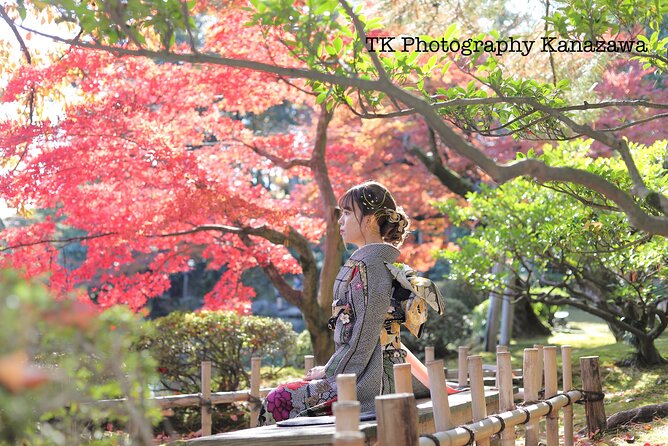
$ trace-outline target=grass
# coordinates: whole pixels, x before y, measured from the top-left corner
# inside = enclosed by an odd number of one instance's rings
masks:
[[[569,332],[560,332],[548,337],[522,340],[512,343],[510,347],[513,368],[521,368],[524,348],[533,347],[534,344],[559,346],[566,345],[572,346],[573,370],[573,381],[575,388],[581,384],[580,375],[579,357],[590,356],[599,356],[599,360],[603,390],[606,395],[604,405],[607,416],[625,410],[668,401],[668,365],[650,368],[642,368],[633,366],[622,367],[615,364],[623,359],[632,355],[634,349],[628,344],[617,342],[605,323],[585,313],[570,310]],[[617,446],[631,444],[668,446],[668,419],[658,419],[651,422],[628,426],[625,429],[609,433],[595,440],[579,438],[578,445],[613,445]],[[575,404],[575,431],[585,428],[583,406]],[[654,343],[664,357],[668,357],[668,332]],[[485,363],[495,363],[495,353],[484,352],[475,352],[482,356]],[[446,366],[456,368],[456,359],[446,361]],[[559,357],[557,366],[561,369],[561,362]]]

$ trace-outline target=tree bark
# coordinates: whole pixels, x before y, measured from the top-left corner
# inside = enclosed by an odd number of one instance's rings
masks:
[[[663,418],[668,416],[668,403],[664,403],[660,404],[656,404],[648,405],[633,409],[619,412],[614,414],[607,419],[607,430],[611,431],[630,423],[641,423],[650,422],[656,418]]]
[[[636,335],[634,342],[636,345],[638,364],[648,366],[664,364],[668,362],[665,358],[663,358],[654,343],[654,338],[647,336],[637,337]]]
[[[543,336],[548,336],[551,334],[551,330],[541,322],[535,313],[529,300],[524,296],[520,301],[516,303],[513,324],[513,338],[527,338]]]

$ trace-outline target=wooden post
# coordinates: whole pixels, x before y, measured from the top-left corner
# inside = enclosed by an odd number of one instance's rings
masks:
[[[399,393],[379,396],[375,398],[375,403],[377,419],[377,434],[379,446],[417,446],[419,443],[418,420],[416,402],[413,393]]]
[[[458,385],[463,387],[467,386],[468,382],[467,370],[467,366],[468,348],[463,346],[458,346]]]
[[[250,408],[251,406],[250,417],[250,427],[256,427],[257,425],[260,408],[260,405],[251,399],[260,399],[260,393],[259,393],[261,377],[260,375],[261,361],[261,357],[251,357],[251,373],[250,390],[249,395],[251,398]]]
[[[508,352],[508,346],[506,345],[497,345],[496,350],[497,355],[500,353]],[[498,355],[497,358],[497,368],[495,378],[495,386],[498,390],[499,386],[499,382],[498,363]]]
[[[315,364],[314,357],[313,355],[305,355],[304,358],[305,372],[307,372],[313,368]]]
[[[486,408],[482,366],[482,357],[478,355],[468,356],[468,371],[470,380],[472,411],[472,419],[474,422],[482,420],[487,417]],[[482,446],[486,446],[490,444],[490,437],[484,438],[476,439],[477,445]]]
[[[363,433],[359,431],[360,404],[359,401],[339,401],[333,403],[333,412],[335,416],[335,427],[334,446],[363,446],[365,438]],[[344,388],[349,382],[349,377],[353,376],[353,388],[355,385],[355,374],[349,375],[341,374],[337,376],[337,391],[339,388],[339,378],[343,377]]]
[[[442,360],[432,361],[427,363],[431,397],[433,409],[433,415],[435,426],[435,431],[440,432],[448,430],[453,428],[451,414],[445,382],[445,375],[444,364]]]
[[[569,345],[565,345],[561,347],[562,364],[563,386],[563,393],[572,390],[572,347]],[[564,446],[574,446],[573,408],[572,404],[563,408],[564,428]]]
[[[335,424],[336,432],[359,432],[360,407],[360,401],[344,401],[340,402],[338,401],[333,404],[333,411],[335,418]]]
[[[543,346],[539,344],[534,344],[534,348],[538,350],[538,376],[537,374],[538,380],[537,387],[539,391],[543,388]]]
[[[425,364],[426,364],[435,360],[434,352],[434,347],[432,346],[426,346],[425,349]]]
[[[556,395],[558,390],[557,367],[556,346],[546,346],[543,348],[544,362],[544,374],[545,388],[544,399],[548,399]],[[558,409],[553,409],[551,413],[546,418],[546,440],[547,446],[559,446],[559,427],[558,423],[559,419],[558,413]]]
[[[203,361],[201,364],[201,396],[202,400],[201,411],[201,424],[202,436],[208,436],[212,434],[212,419],[211,414],[212,410],[211,401],[211,361]]]
[[[524,400],[525,404],[532,404],[538,400],[538,393],[539,379],[538,375],[540,372],[539,366],[538,349],[534,348],[526,348],[524,351],[523,376],[524,394]],[[538,446],[538,420],[531,420],[526,425],[525,446]]]
[[[356,374],[340,374],[336,376],[337,394],[337,399],[339,402],[348,401],[357,401],[356,382]]]
[[[348,431],[344,432],[335,432],[334,437],[334,446],[365,446],[365,435],[361,432],[353,432]]]
[[[585,407],[588,434],[590,438],[606,429],[607,425],[603,399],[596,401],[591,401],[591,399],[598,399],[595,394],[586,394]],[[580,360],[583,389],[586,392],[602,393],[602,387],[600,379],[599,359],[596,355],[591,357],[581,357]]]
[[[514,410],[515,408],[513,393],[511,354],[507,351],[497,352],[497,384],[499,391],[499,412],[501,413]],[[515,430],[514,426],[508,426],[501,433],[502,446],[515,446]]]
[[[395,393],[408,393],[413,394],[412,382],[411,365],[408,363],[404,363],[400,364],[393,364],[393,372],[395,384]]]

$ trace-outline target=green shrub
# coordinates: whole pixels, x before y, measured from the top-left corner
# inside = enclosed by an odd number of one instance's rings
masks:
[[[140,320],[126,308],[116,307],[101,313],[91,306],[69,298],[55,300],[41,283],[24,281],[15,271],[0,271],[0,386],[0,445],[28,444],[32,445],[119,444],[119,438],[125,444],[146,443],[152,439],[152,424],[160,419],[160,411],[147,403],[148,383],[154,381],[155,363],[146,353],[132,350],[131,346],[138,338],[141,329]],[[126,404],[111,407],[91,404],[94,400],[128,397]],[[118,437],[107,430],[125,429],[128,433]]]
[[[273,318],[250,316],[240,316],[235,312],[212,311],[204,311],[193,313],[175,312],[151,322],[153,330],[145,335],[135,347],[139,350],[148,350],[157,361],[161,382],[167,389],[184,393],[198,393],[200,389],[201,361],[212,361],[212,391],[232,391],[249,387],[250,371],[250,357],[261,356],[272,364],[282,361],[285,363],[295,352],[296,336],[289,323]]]
[[[149,351],[157,361],[160,380],[165,389],[189,394],[201,392],[201,361],[212,361],[211,388],[213,392],[247,389],[250,385],[250,360],[252,356],[261,356],[264,362],[274,366],[287,364],[294,356],[297,337],[290,324],[279,319],[253,316],[241,316],[234,312],[204,311],[193,313],[175,312],[151,322],[152,330],[145,335],[134,348]],[[232,404],[213,406],[212,412],[213,431],[220,432],[240,429],[248,425],[248,414],[245,406]],[[171,427],[178,432],[197,431],[200,425],[200,408],[176,408],[170,420]]]
[[[314,355],[313,351],[310,334],[308,330],[304,330],[297,336],[295,356],[294,357],[293,366],[300,369],[304,367],[304,356],[309,355]]]

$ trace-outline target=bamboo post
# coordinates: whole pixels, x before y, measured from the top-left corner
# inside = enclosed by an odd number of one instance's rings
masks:
[[[211,400],[211,361],[203,361],[201,364],[201,396],[202,400],[201,409],[201,424],[202,436],[208,436],[212,434],[212,419],[211,415],[212,411]]]
[[[523,376],[524,394],[524,401],[525,405],[531,404],[538,400],[538,389],[540,380],[538,374],[540,373],[538,352],[538,348],[526,348],[524,351]],[[525,446],[537,446],[538,442],[538,420],[530,420],[526,425],[526,435]]]
[[[305,372],[307,372],[313,368],[314,368],[315,363],[314,356],[312,355],[305,355],[304,358]]]
[[[251,406],[250,415],[250,427],[252,428],[257,426],[258,418],[260,409],[260,405],[255,401],[258,401],[260,397],[259,393],[261,376],[260,377],[261,357],[251,357],[251,375],[249,396],[251,401],[250,408]]]
[[[425,349],[425,364],[426,364],[435,360],[434,350],[434,346],[426,346]]]
[[[339,401],[333,403],[333,412],[335,416],[335,427],[334,446],[363,446],[365,437],[359,430],[360,405],[359,401]],[[340,376],[347,377],[351,376],[355,377],[354,373],[353,375],[337,375],[337,390]]]
[[[486,408],[482,366],[482,357],[478,355],[468,356],[468,372],[470,380],[472,412],[472,420],[475,422],[482,420],[487,417]],[[476,438],[477,446],[486,446],[490,445],[490,440],[489,436],[484,438]]]
[[[556,395],[558,390],[557,367],[556,346],[546,346],[543,348],[544,362],[544,374],[545,388],[544,399],[548,399]],[[553,409],[546,417],[546,440],[547,446],[559,446],[559,415],[558,410]]]
[[[513,393],[511,354],[507,351],[497,352],[497,384],[499,391],[499,411],[501,413],[514,410],[515,408]],[[515,430],[514,426],[507,426],[501,433],[501,442],[503,446],[515,446]]]
[[[418,421],[417,408],[415,398],[412,393],[399,393],[379,396],[375,398],[375,403],[377,419],[377,434],[379,446],[417,446],[419,442]]]
[[[344,432],[335,432],[334,437],[334,446],[365,446],[365,435],[361,432],[356,432],[346,431]]]
[[[508,346],[506,345],[497,345],[496,350],[497,355],[500,353],[508,352]],[[499,386],[499,382],[498,363],[498,355],[497,358],[497,368],[495,376],[495,386],[498,390]]]
[[[339,402],[348,401],[357,401],[356,382],[356,374],[340,374],[336,376],[337,394],[337,399]]]
[[[408,393],[413,394],[412,382],[411,365],[408,363],[404,363],[400,364],[393,364],[393,372],[395,384],[395,393]]]
[[[467,386],[468,382],[467,369],[468,347],[460,346],[458,348],[458,385],[462,387]]]
[[[539,344],[534,344],[534,348],[538,350],[538,380],[537,387],[539,391],[543,388],[543,346]]]
[[[588,434],[590,438],[606,429],[607,425],[603,400],[603,398],[597,398],[598,393],[602,395],[602,387],[600,379],[599,359],[596,355],[591,357],[581,357],[580,360],[583,389],[586,392],[593,392],[585,395],[585,409]]]
[[[436,432],[449,430],[453,428],[451,414],[445,382],[445,375],[444,364],[442,360],[432,361],[427,363],[431,397],[433,409],[433,415]]]
[[[333,404],[333,411],[335,418],[335,427],[336,432],[359,432],[360,406],[360,401],[338,401]]]
[[[565,345],[561,347],[562,364],[563,386],[563,393],[572,390],[572,347],[569,345]],[[573,408],[572,404],[563,408],[564,428],[564,446],[574,446]]]

